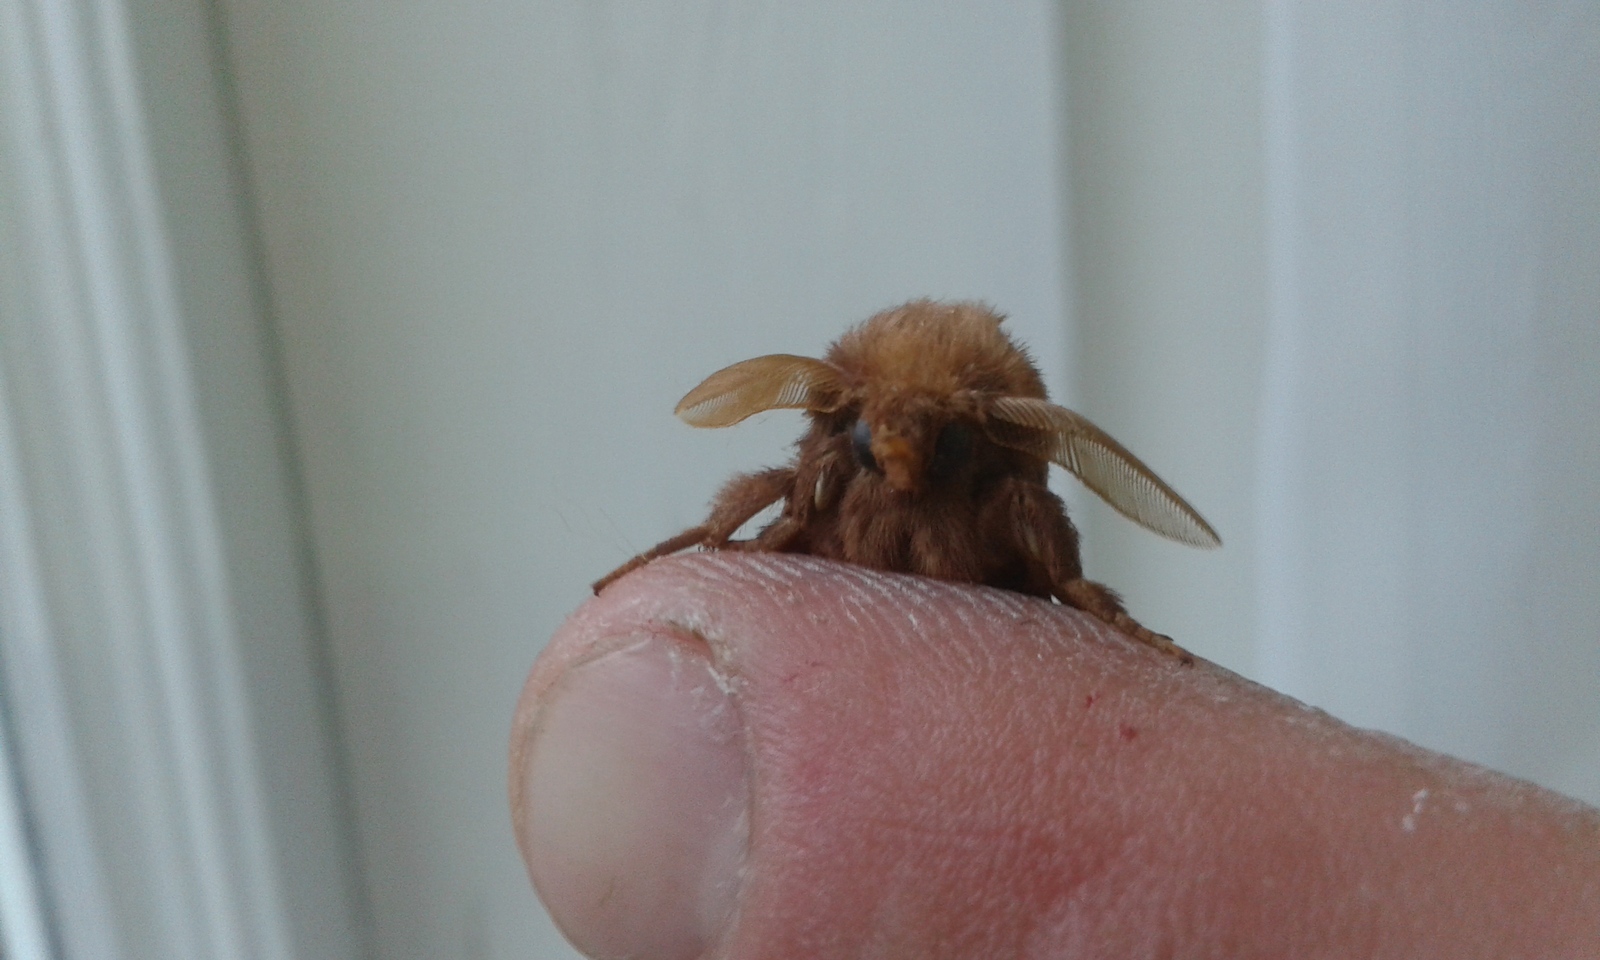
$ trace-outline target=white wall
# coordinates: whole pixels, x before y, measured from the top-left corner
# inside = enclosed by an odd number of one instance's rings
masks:
[[[1272,298],[1261,454],[1262,679],[1333,712],[1600,802],[1600,9],[1589,3],[1340,5],[1285,0],[1270,7],[1269,113]]]
[[[512,700],[538,647],[598,576],[640,548],[695,522],[728,472],[781,461],[800,421],[792,414],[718,433],[689,431],[670,415],[680,394],[718,366],[765,352],[817,353],[848,324],[912,296],[984,297],[1010,314],[1058,387],[1067,364],[1058,171],[1057,36],[1049,4],[835,4],[380,2],[376,0],[227,0],[234,73],[309,499],[378,946],[383,958],[552,955],[562,949],[542,919],[511,842],[504,796],[504,746]]]

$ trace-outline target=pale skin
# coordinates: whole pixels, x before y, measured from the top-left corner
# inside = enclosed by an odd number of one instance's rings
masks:
[[[812,558],[722,553],[662,559],[620,580],[560,629],[532,671],[513,728],[511,802],[518,840],[540,893],[570,937],[598,955],[753,957],[1600,957],[1600,812],[1526,783],[1351,727],[1202,661],[1187,668],[1078,611],[1004,591],[884,574]],[[708,768],[742,770],[734,797],[745,818],[710,862],[733,864],[717,896],[695,898],[685,922],[671,897],[641,900],[659,911],[615,907],[633,879],[678,861],[655,847],[649,809],[600,877],[584,849],[551,827],[563,813],[544,786],[565,748],[585,762],[594,746],[583,724],[625,713],[659,686],[658,673],[699,697],[728,698]],[[666,733],[663,771],[638,787],[664,809],[699,788],[673,782],[680,755]],[[632,670],[643,686],[606,699]]]

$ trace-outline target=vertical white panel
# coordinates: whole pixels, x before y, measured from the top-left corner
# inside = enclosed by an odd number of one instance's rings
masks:
[[[1049,4],[629,3],[428,0],[400,5],[370,0],[228,0],[232,53],[311,506],[380,950],[384,958],[551,955],[562,949],[542,919],[512,846],[504,797],[504,742],[513,699],[536,649],[597,576],[635,551],[696,521],[728,472],[783,460],[799,417],[779,414],[726,432],[689,431],[670,415],[677,397],[714,368],[758,353],[816,353],[848,324],[912,296],[984,298],[1009,313],[1059,389],[1066,362],[1057,179],[1054,29]]]
[[[1143,622],[1233,669],[1249,672],[1255,652],[1254,456],[1266,298],[1260,93],[1261,9],[1255,1],[1115,3],[1075,0],[1064,4],[1063,30],[1067,95],[1074,312],[1081,350],[1076,355],[1077,407],[1141,456],[1212,522],[1225,541],[1221,551],[1205,552],[1161,540],[1090,498],[1083,503],[1087,571],[1125,593],[1131,609]]]
[[[1600,12],[1584,3],[1340,5],[1285,2],[1271,5],[1269,80],[1274,290],[1263,467],[1264,678],[1341,715],[1595,799],[1600,793],[1600,470],[1600,73]]]
[[[1400,13],[1378,16],[1323,8],[1307,14],[1328,21],[1292,33],[1282,10],[1274,9],[1268,76],[1273,186],[1273,310],[1269,332],[1263,466],[1263,627],[1262,679],[1318,704],[1320,690],[1342,690],[1335,712],[1356,723],[1394,728],[1406,713],[1404,679],[1397,669],[1413,637],[1410,524],[1411,373],[1416,361],[1406,284],[1415,240],[1404,212],[1409,194],[1405,110],[1396,98],[1408,52],[1394,24]],[[1303,74],[1318,70],[1322,85],[1314,88],[1324,111],[1306,111]]]

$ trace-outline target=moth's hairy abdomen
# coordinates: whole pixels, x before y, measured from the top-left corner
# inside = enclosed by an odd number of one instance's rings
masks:
[[[999,315],[981,304],[918,300],[879,314],[842,335],[820,360],[780,353],[736,363],[708,377],[679,403],[678,414],[695,426],[727,426],[765,409],[804,409],[811,420],[790,466],[736,477],[719,491],[706,522],[641,553],[595,584],[596,591],[652,559],[693,546],[806,553],[880,569],[994,586],[1042,597],[1053,597],[1187,663],[1192,659],[1168,638],[1150,631],[1129,616],[1114,591],[1083,577],[1077,531],[1046,482],[1049,462],[1066,468],[1126,516],[1160,534],[1195,546],[1216,547],[1221,541],[1197,511],[1131,453],[1082,416],[1048,402],[1041,377],[1024,350],[1010,339]],[[730,538],[763,509],[782,503],[780,515],[749,541]]]

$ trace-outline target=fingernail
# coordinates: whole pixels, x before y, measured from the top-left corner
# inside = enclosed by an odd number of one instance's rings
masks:
[[[632,646],[574,667],[544,695],[522,771],[525,802],[517,828],[531,877],[553,918],[576,947],[590,957],[676,960],[703,955],[730,919],[746,847],[748,792],[744,735],[736,707],[704,653],[670,636],[651,636]]]

